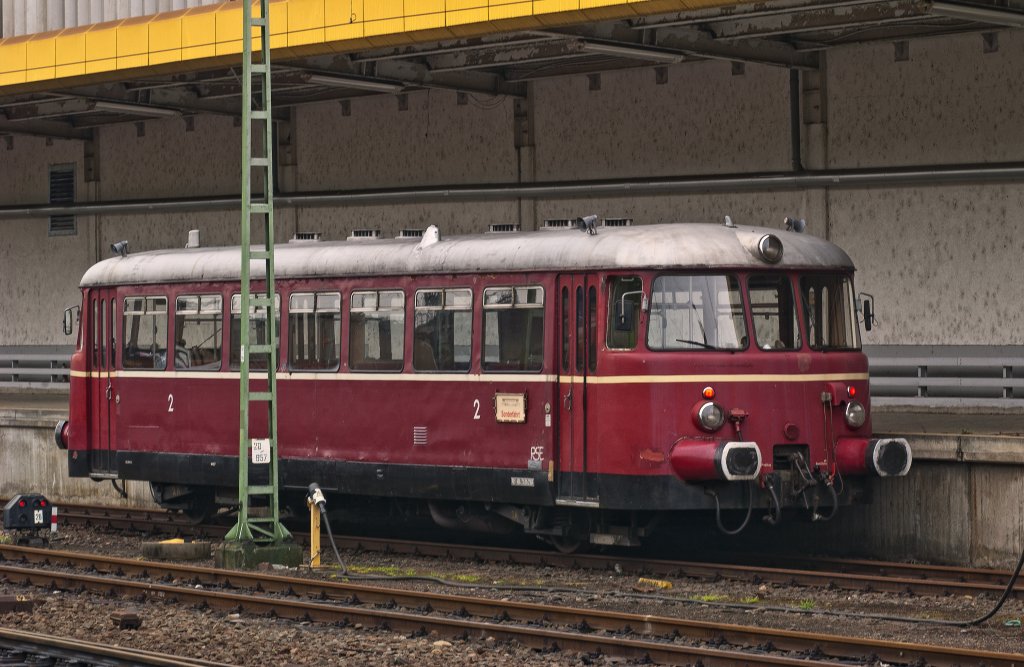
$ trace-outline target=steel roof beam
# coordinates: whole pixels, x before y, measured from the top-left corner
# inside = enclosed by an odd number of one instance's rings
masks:
[[[768,41],[725,43],[704,32],[691,28],[666,28],[639,33],[622,22],[613,24],[603,24],[575,30],[571,33],[561,32],[537,31],[533,34],[548,35],[560,35],[565,38],[574,38],[586,40],[598,40],[637,49],[647,49],[651,51],[651,62],[659,62],[666,49],[696,59],[710,59],[738,61],[791,68],[814,69],[818,67],[817,55],[798,52],[793,46],[780,42]]]
[[[843,0],[828,2],[817,0],[777,0],[771,4],[763,3],[738,4],[714,8],[663,15],[642,17],[630,20],[628,24],[633,30],[643,30],[676,26],[694,25],[761,17],[796,13],[814,10],[883,3],[888,0]]]
[[[86,141],[91,140],[93,137],[91,129],[77,127],[69,123],[44,120],[11,121],[0,118],[0,133],[15,134],[53,138]]]
[[[523,64],[578,57],[586,54],[584,47],[585,43],[582,39],[559,37],[546,37],[542,41],[519,45],[505,45],[499,48],[492,47],[470,51],[461,51],[431,56],[426,59],[431,72],[437,72],[511,66]]]
[[[730,40],[757,38],[813,32],[841,30],[869,25],[877,25],[915,20],[930,17],[931,3],[923,0],[910,0],[866,5],[857,5],[808,11],[799,13],[738,20],[730,22],[718,22],[708,28],[717,39]]]

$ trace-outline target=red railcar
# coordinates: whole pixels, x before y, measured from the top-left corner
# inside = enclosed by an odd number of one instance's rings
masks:
[[[567,230],[439,238],[433,227],[422,240],[294,242],[277,247],[275,276],[279,297],[278,399],[280,484],[300,498],[311,481],[353,503],[387,503],[425,508],[441,525],[483,529],[516,524],[563,547],[583,541],[633,545],[666,513],[708,511],[735,510],[764,513],[771,522],[789,505],[825,518],[860,495],[865,475],[903,476],[912,462],[906,440],[871,438],[867,362],[860,348],[852,262],[841,249],[814,236],[730,225],[676,224],[598,229],[596,235]],[[83,303],[78,347],[72,359],[70,423],[58,426],[57,443],[67,449],[71,476],[149,481],[156,499],[166,507],[199,510],[236,503],[239,385],[239,248],[154,251],[109,259],[92,267],[82,279]],[[251,334],[256,341],[267,333],[266,322],[253,317]]]

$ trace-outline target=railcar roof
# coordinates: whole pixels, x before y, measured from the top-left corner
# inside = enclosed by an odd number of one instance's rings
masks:
[[[343,241],[339,242],[305,241],[277,245],[275,249],[275,279],[339,276],[448,274],[626,269],[781,268],[822,268],[853,269],[852,261],[840,247],[814,236],[758,227],[697,223],[677,223],[599,229],[592,235],[573,229],[457,236],[441,239],[432,244],[413,239]],[[148,251],[104,260],[91,267],[82,278],[81,286],[169,283],[240,280],[240,246]],[[757,256],[757,242],[768,233],[777,235],[784,243],[783,259],[777,265],[768,265]],[[262,265],[258,273],[254,264],[253,278],[262,278]]]

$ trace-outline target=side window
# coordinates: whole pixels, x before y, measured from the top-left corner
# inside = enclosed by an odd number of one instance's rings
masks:
[[[139,297],[127,297],[124,302],[123,317],[123,348],[122,359],[124,369],[166,369],[168,325],[167,320],[167,297]]]
[[[757,346],[763,350],[791,350],[800,348],[801,344],[792,288],[788,276],[780,274],[751,275],[748,282],[748,289],[752,319]]]
[[[544,340],[544,296],[543,287],[512,287],[486,288],[483,293],[483,371],[541,371],[543,364]]]
[[[337,292],[329,292],[317,293],[293,293],[289,298],[289,368],[296,370],[336,370],[340,363],[340,325],[341,295]]]
[[[608,278],[608,320],[606,330],[606,344],[609,349],[628,350],[635,349],[638,341],[639,322],[643,295],[643,282],[639,276],[613,276]]]
[[[241,340],[242,315],[240,294],[232,294],[230,304],[231,309],[230,332],[230,349],[229,364],[232,369],[241,369],[241,358],[240,354]],[[249,315],[249,336],[250,344],[266,345],[269,333],[266,318],[266,310],[251,308]],[[268,370],[268,356],[263,354],[250,355],[249,364],[250,370]],[[275,294],[275,311],[279,323],[281,312],[281,299],[280,294]],[[278,346],[280,343],[280,336],[277,336]]]
[[[352,370],[363,371],[401,371],[404,363],[405,294],[399,290],[359,291],[352,293],[350,307],[349,365]]]
[[[222,357],[223,319],[221,295],[189,295],[176,298],[174,368],[181,370],[220,370]]]
[[[415,297],[413,367],[417,371],[469,371],[472,337],[472,293],[469,288],[418,290]]]

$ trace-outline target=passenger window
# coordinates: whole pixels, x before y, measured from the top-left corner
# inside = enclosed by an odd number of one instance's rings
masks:
[[[766,275],[752,275],[748,282],[748,291],[755,336],[758,347],[763,350],[792,350],[800,348],[801,344],[793,293],[789,278],[785,275]]]
[[[232,369],[241,369],[241,358],[240,354],[242,321],[241,294],[235,294],[231,296],[230,345],[230,351],[229,364]],[[267,326],[266,309],[250,308],[249,319],[249,337],[250,345],[267,345],[269,331]],[[264,354],[249,355],[249,370],[263,371],[268,369],[268,356]],[[277,321],[280,322],[281,308],[281,299],[280,294],[275,294],[275,312],[277,316]],[[280,338],[278,334],[277,341],[279,353]],[[275,354],[275,365],[277,362],[277,354]]]
[[[148,297],[127,297],[124,302],[123,319],[123,334],[122,339],[124,346],[122,357],[124,369],[166,369],[166,360],[168,332],[167,327],[167,297]]]
[[[544,303],[544,293],[542,287],[501,287],[485,289],[483,293],[483,371],[496,372],[540,371],[543,365]]]
[[[455,289],[434,289],[417,291],[415,297],[413,367],[417,371],[469,371],[472,337],[472,293],[470,289],[459,288]]]
[[[404,336],[405,304],[404,293],[399,290],[361,291],[352,293],[350,307],[349,365],[352,370],[363,371],[402,371],[404,359]]]
[[[638,337],[639,323],[643,294],[643,282],[639,276],[613,276],[608,279],[608,319],[606,331],[606,344],[609,349],[628,350],[635,349]]]
[[[738,350],[748,346],[739,281],[733,275],[666,275],[655,278],[652,286],[648,321],[647,346],[653,350],[699,351],[704,350]]]
[[[218,295],[195,295],[176,298],[174,366],[177,370],[219,370],[221,365],[222,329],[222,297]]]
[[[293,293],[289,299],[289,368],[296,370],[336,370],[340,363],[340,318],[341,296],[338,292],[322,293],[310,293]]]

